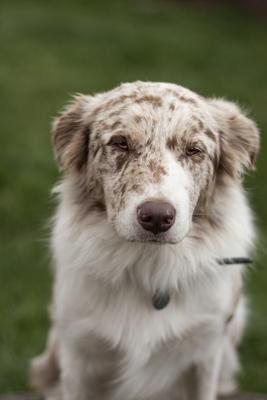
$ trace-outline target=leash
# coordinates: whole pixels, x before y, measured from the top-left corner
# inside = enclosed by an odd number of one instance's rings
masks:
[[[152,298],[152,303],[155,310],[161,310],[165,308],[166,308],[170,301],[170,296],[168,292],[161,292],[160,290],[156,290]],[[218,259],[217,261],[219,265],[229,265],[246,264],[250,264],[254,261],[251,258],[247,257],[233,257],[231,258],[226,258]]]

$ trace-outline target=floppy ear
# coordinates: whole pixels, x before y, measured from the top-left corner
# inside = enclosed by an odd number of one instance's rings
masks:
[[[219,167],[231,176],[234,177],[239,177],[243,172],[245,168],[248,169],[254,170],[256,165],[256,159],[259,149],[259,132],[255,123],[244,114],[236,104],[220,99],[211,99],[210,104],[212,108],[213,115],[218,125],[219,136],[220,138],[221,153]]]
[[[86,123],[85,117],[85,113],[88,109],[88,102],[90,97],[80,95],[75,97],[63,112],[60,117],[56,118],[53,124],[53,141],[55,157],[61,169],[65,170],[70,168],[81,169],[86,162],[88,157],[90,128],[88,123]]]

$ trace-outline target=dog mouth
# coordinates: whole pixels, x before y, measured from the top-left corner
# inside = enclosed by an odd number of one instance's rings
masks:
[[[170,229],[163,231],[158,232],[154,232],[143,229],[142,228],[138,226],[133,235],[131,238],[131,241],[147,243],[158,244],[176,244],[182,241],[187,235],[189,231],[189,229],[188,228],[179,230],[174,229]]]
[[[132,227],[134,229],[123,229],[119,226],[113,225],[113,227],[120,238],[129,242],[144,243],[158,245],[170,244],[174,245],[179,243],[188,235],[189,229],[179,230],[181,231],[171,230],[167,230],[169,231],[155,233],[147,231],[136,225]]]
[[[149,243],[157,245],[172,244],[176,244],[180,242],[183,238],[179,238],[173,237],[170,235],[166,233],[152,234],[145,233],[141,233],[134,236],[128,239],[128,241],[134,242]]]

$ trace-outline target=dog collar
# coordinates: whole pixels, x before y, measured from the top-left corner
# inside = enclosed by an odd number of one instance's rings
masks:
[[[253,262],[253,260],[251,258],[247,257],[235,257],[231,258],[224,258],[217,260],[218,264],[221,265],[225,265],[242,264],[249,264]]]
[[[163,292],[159,290],[156,290],[152,297],[152,303],[154,308],[159,311],[167,307],[170,301],[170,296],[168,292]],[[246,257],[235,257],[231,258],[226,258],[218,259],[217,261],[219,265],[224,265],[243,264],[249,264],[253,262],[254,261],[250,258]]]

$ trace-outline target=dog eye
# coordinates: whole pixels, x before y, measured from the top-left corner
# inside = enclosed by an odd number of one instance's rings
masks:
[[[122,136],[117,135],[112,137],[111,138],[107,144],[118,148],[122,150],[127,151],[129,150],[129,147],[126,138]]]
[[[186,150],[186,155],[189,156],[193,156],[202,152],[201,151],[198,147],[190,146],[192,147],[188,147]]]

